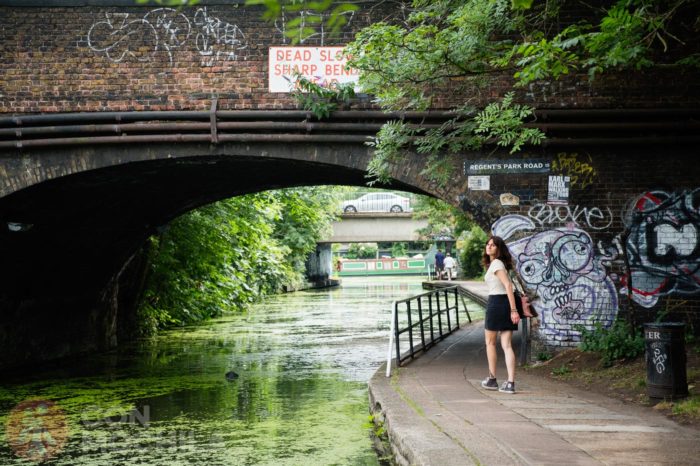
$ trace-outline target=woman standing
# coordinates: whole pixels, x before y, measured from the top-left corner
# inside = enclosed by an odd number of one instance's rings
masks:
[[[503,239],[493,235],[486,243],[483,261],[484,266],[488,267],[485,276],[485,281],[488,287],[488,300],[485,319],[485,339],[489,371],[488,377],[482,381],[482,387],[489,390],[498,390],[504,393],[515,394],[515,356],[512,346],[512,338],[513,330],[517,330],[520,318],[516,306],[512,283],[507,272],[513,267],[511,255]],[[499,331],[501,343],[504,352],[507,370],[507,380],[499,389],[496,377],[497,355],[496,340]]]

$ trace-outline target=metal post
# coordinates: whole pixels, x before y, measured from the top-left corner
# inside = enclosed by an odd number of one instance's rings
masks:
[[[422,311],[422,299],[420,296],[417,300],[418,309],[419,317],[419,321],[421,337],[421,341],[424,352],[426,347],[424,326]]]
[[[522,318],[521,321],[521,338],[519,359],[519,363],[521,366],[526,364],[528,359],[527,355],[528,351],[528,326],[530,319],[528,318]]]
[[[441,314],[440,299],[440,295],[439,290],[435,295],[436,299],[437,315],[438,320],[439,334],[439,335],[441,339],[443,335],[442,326],[442,319]]]
[[[391,371],[391,354],[392,350],[393,340],[395,329],[395,321],[397,314],[397,303],[395,300],[392,304],[392,313],[390,325],[390,336],[387,354],[387,358],[386,377],[390,377]],[[397,360],[397,366],[398,364],[398,358]]]
[[[395,331],[394,329],[395,344],[397,367],[399,367],[401,363],[400,344],[399,338],[400,332],[398,320],[398,302],[396,306],[396,311],[394,314],[394,319]]]
[[[465,303],[464,298],[461,294],[460,297],[460,298],[462,302],[469,322],[470,324],[472,321],[469,313],[467,304]]]
[[[454,288],[455,311],[456,323],[457,328],[459,328],[460,324],[459,325],[459,320],[458,293],[458,288]]]
[[[433,315],[432,297],[431,293],[429,296],[428,294],[429,304],[429,316],[430,334],[430,338],[431,344],[434,343],[435,338],[434,337]]]
[[[409,338],[409,342],[410,354],[412,359],[414,358],[414,354],[413,333],[413,325],[411,317],[411,309],[410,300],[406,302],[407,308],[407,317]]]
[[[445,306],[447,322],[448,333],[452,331],[450,312],[449,295],[447,290],[444,291],[445,302]]]

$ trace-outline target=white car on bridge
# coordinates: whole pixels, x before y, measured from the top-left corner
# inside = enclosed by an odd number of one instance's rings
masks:
[[[367,212],[390,212],[394,213],[407,212],[411,212],[410,199],[393,193],[378,192],[366,194],[356,199],[344,201],[342,205],[342,209],[344,213]]]

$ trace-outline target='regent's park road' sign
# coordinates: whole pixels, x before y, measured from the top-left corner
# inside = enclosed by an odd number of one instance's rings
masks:
[[[549,173],[551,168],[551,161],[544,159],[528,159],[524,160],[506,159],[487,159],[485,160],[468,160],[464,162],[464,171],[466,175],[482,175],[505,174],[532,173]]]

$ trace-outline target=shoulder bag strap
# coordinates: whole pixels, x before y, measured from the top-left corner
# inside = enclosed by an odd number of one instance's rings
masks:
[[[528,289],[519,273],[514,269],[512,270],[513,276],[513,282],[517,285],[515,285],[519,290],[523,296],[527,296],[531,303],[536,297],[537,299],[537,294],[533,291]]]
[[[515,290],[519,292],[521,295],[524,294],[525,289],[519,276],[515,270],[516,269],[511,269],[509,272],[509,278],[510,278]]]

